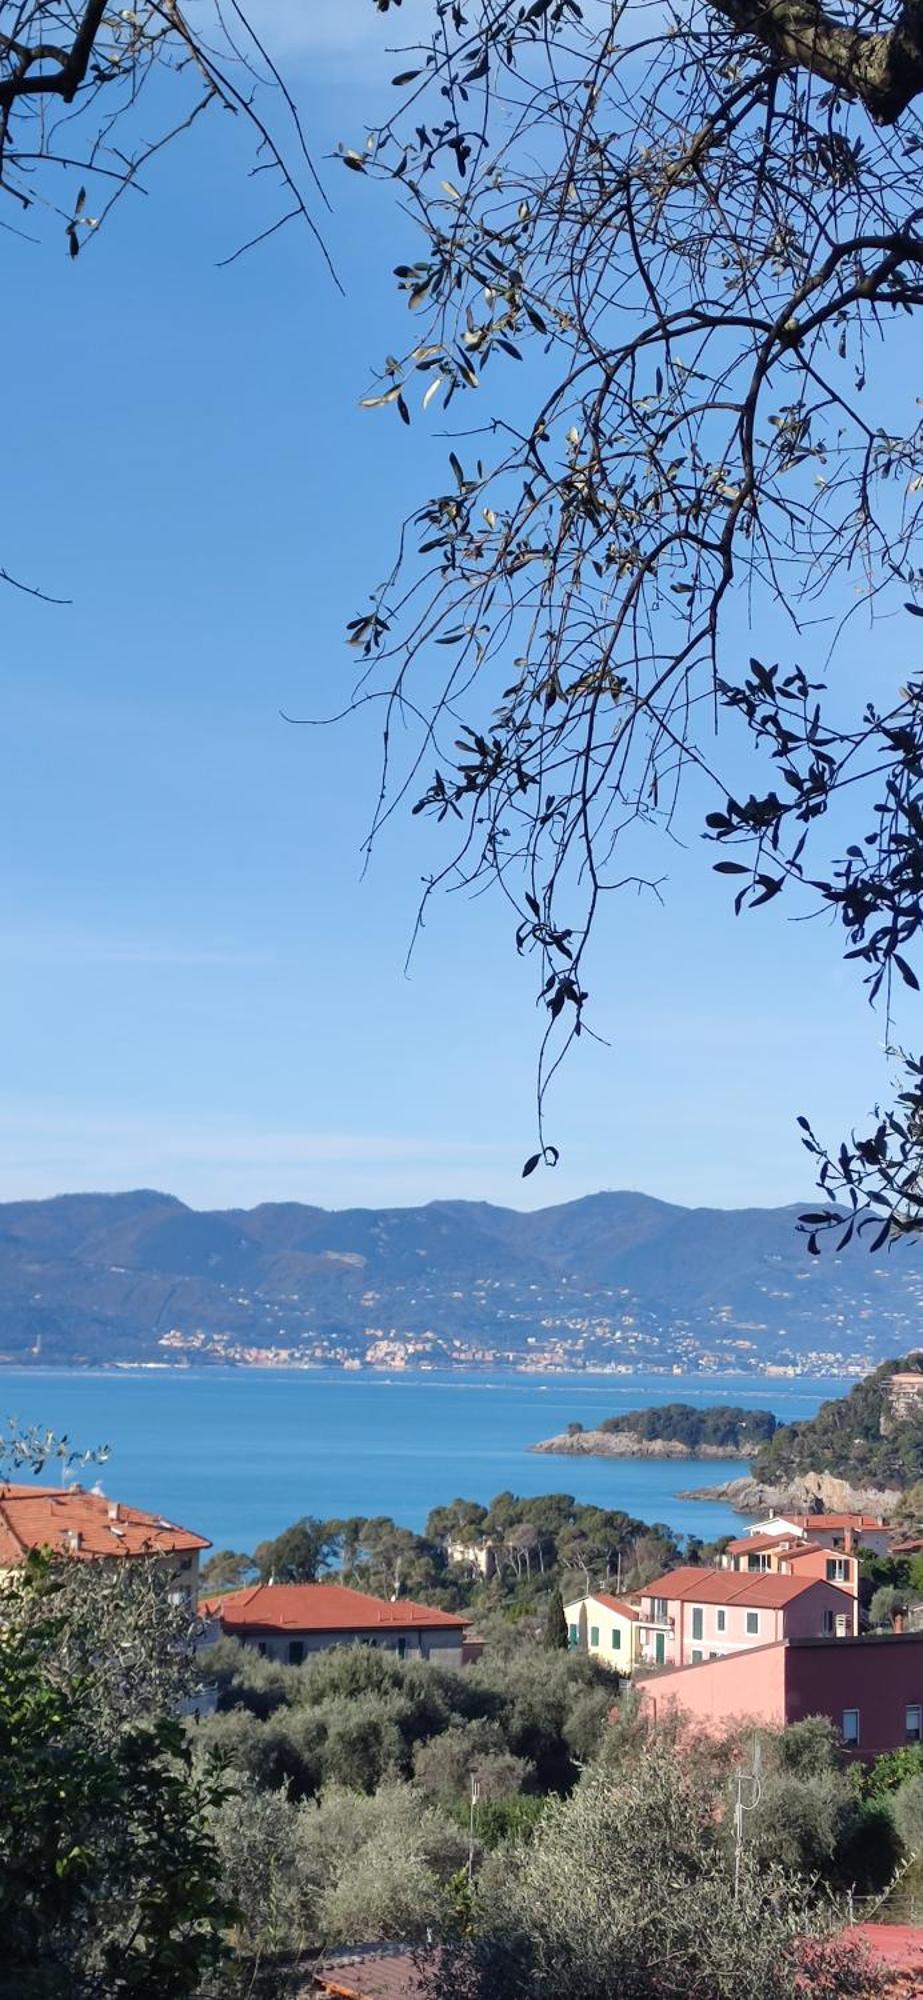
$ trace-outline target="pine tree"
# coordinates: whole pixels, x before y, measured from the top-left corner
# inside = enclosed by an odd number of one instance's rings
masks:
[[[545,1646],[551,1650],[566,1650],[569,1645],[569,1636],[562,1595],[560,1589],[555,1588],[550,1597],[547,1611],[545,1629]]]

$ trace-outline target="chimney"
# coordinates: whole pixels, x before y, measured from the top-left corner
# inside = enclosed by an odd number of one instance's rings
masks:
[[[892,1626],[895,1633],[904,1633],[906,1630],[906,1612],[902,1609],[896,1608],[892,1614]]]
[[[107,1512],[109,1521],[118,1521],[120,1518],[120,1508],[117,1500],[108,1502]]]
[[[81,1544],[81,1535],[79,1530],[70,1529],[66,1531],[66,1540],[69,1551],[74,1553],[79,1552]]]

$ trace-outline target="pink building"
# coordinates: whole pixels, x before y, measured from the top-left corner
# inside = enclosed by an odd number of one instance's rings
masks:
[[[818,1577],[766,1572],[754,1574],[690,1566],[666,1573],[639,1592],[639,1652],[643,1664],[685,1667],[793,1638],[837,1637],[851,1635],[854,1623],[853,1608],[838,1585]]]
[[[636,1675],[634,1683],[648,1712],[660,1718],[672,1710],[682,1712],[703,1728],[721,1730],[736,1721],[778,1728],[818,1715],[830,1718],[847,1748],[860,1757],[869,1759],[902,1746],[923,1741],[923,1633],[874,1635],[835,1640],[799,1637],[765,1645],[734,1655],[651,1675]]]
[[[761,1534],[745,1536],[728,1544],[720,1559],[722,1568],[748,1575],[770,1573],[810,1577],[837,1585],[849,1599],[850,1632],[858,1632],[858,1599],[859,1569],[857,1556],[836,1552],[813,1541],[794,1536]]]

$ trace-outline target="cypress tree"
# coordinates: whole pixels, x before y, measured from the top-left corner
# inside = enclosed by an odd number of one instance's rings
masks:
[[[562,1595],[560,1588],[554,1588],[549,1599],[545,1627],[545,1645],[549,1650],[566,1650],[569,1645],[569,1636]]]

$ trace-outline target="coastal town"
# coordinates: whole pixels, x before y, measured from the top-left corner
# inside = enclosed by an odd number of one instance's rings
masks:
[[[754,1340],[742,1337],[734,1328],[704,1344],[692,1333],[614,1328],[609,1321],[569,1319],[562,1323],[550,1322],[544,1335],[528,1334],[520,1348],[427,1332],[412,1337],[372,1326],[347,1344],[331,1335],[296,1344],[243,1342],[228,1333],[173,1329],[156,1337],[163,1365],[182,1366],[223,1364],[247,1368],[341,1368],[348,1371],[425,1372],[448,1369],[551,1375],[583,1372],[629,1378],[633,1376],[738,1375],[768,1380],[839,1374],[848,1379],[860,1379],[879,1357],[874,1348],[778,1347],[772,1360],[761,1355]],[[151,1361],[110,1365],[158,1366]]]
[[[892,1525],[882,1516],[816,1512],[757,1521],[738,1538],[724,1538],[714,1564],[681,1562],[622,1595],[585,1578],[579,1594],[571,1595],[561,1580],[568,1649],[604,1664],[636,1694],[654,1717],[673,1708],[700,1727],[785,1726],[813,1715],[826,1717],[850,1753],[874,1758],[923,1741],[923,1591],[890,1610],[884,1625],[873,1626],[866,1606],[860,1608],[860,1559],[864,1553],[884,1562],[923,1556],[923,1536]],[[205,1664],[218,1639],[230,1638],[263,1658],[298,1668],[314,1653],[339,1647],[369,1646],[397,1657],[459,1668],[479,1660],[484,1648],[473,1617],[396,1595],[383,1598],[330,1579],[259,1582],[215,1592],[200,1578],[200,1564],[211,1544],[200,1533],[96,1491],[9,1482],[0,1486],[0,1572],[7,1574],[39,1552],[85,1564],[137,1563],[152,1566],[172,1603],[185,1606],[198,1622],[196,1647]],[[446,1531],[448,1569],[490,1580],[501,1564],[496,1540]],[[202,1684],[198,1709],[212,1710],[216,1692]]]

